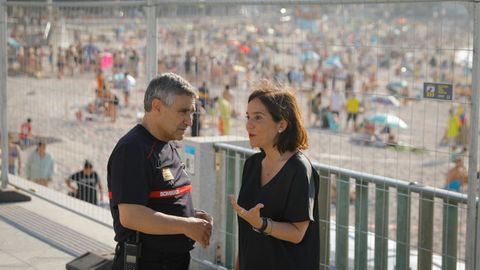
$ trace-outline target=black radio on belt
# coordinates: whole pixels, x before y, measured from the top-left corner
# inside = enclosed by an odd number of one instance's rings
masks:
[[[139,232],[136,232],[136,238],[134,242],[126,241],[124,244],[124,270],[138,270],[139,268],[138,261],[141,255],[141,244],[139,241]]]

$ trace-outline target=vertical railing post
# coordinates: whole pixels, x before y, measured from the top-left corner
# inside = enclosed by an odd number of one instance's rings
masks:
[[[396,245],[396,263],[395,270],[410,270],[410,235],[411,213],[411,194],[409,190],[405,188],[398,188],[397,203],[397,222]]]
[[[375,242],[374,263],[375,261],[374,270],[382,270],[387,269],[388,263],[388,229],[389,207],[389,198],[388,187],[384,184],[376,184],[375,214]]]
[[[442,254],[442,270],[456,270],[457,262],[457,252],[458,230],[458,204],[449,200],[445,200],[443,206],[443,221]]]
[[[356,180],[356,187],[355,210],[355,248],[354,269],[362,270],[363,269],[367,269],[367,265],[368,237],[367,239],[368,233],[368,182],[361,180]]]
[[[477,204],[477,196],[479,196],[479,184],[477,180],[478,156],[477,149],[478,149],[479,119],[480,85],[480,3],[478,0],[471,3],[474,9],[469,9],[473,14],[473,57],[471,111],[471,124],[469,145],[468,176],[468,195],[467,218],[467,232],[466,236],[467,240],[465,245],[466,257],[466,270],[480,269],[480,234],[478,230],[480,227],[480,208]]]
[[[7,186],[8,180],[8,166],[5,164],[8,164],[8,150],[7,109],[7,19],[6,0],[0,0],[0,133],[0,143],[1,149],[4,149],[6,151],[2,151],[1,163],[6,165],[4,165],[1,171],[0,179],[1,183],[0,188],[4,190]]]
[[[157,76],[157,64],[158,66],[157,59],[157,31],[156,8],[156,0],[148,0],[146,9],[147,17],[147,40],[146,45],[147,43],[146,50],[146,76],[148,82]]]
[[[225,266],[230,269],[234,268],[235,264],[236,236],[235,234],[236,230],[236,223],[237,225],[236,215],[229,203],[227,203],[226,212],[226,224],[225,259]],[[235,181],[234,181],[236,173],[235,168],[235,152],[231,150],[224,151],[226,155],[225,162],[225,177],[226,186],[225,195],[225,201],[229,202],[229,194],[234,194],[235,190]]]
[[[226,238],[220,239],[224,236],[220,233],[226,226],[226,214],[228,210],[229,205],[228,196],[225,196],[227,190],[227,186],[225,165],[225,151],[214,147],[214,166],[216,178],[215,193],[219,201],[214,208],[216,210],[211,214],[216,220],[214,224],[213,230],[219,231],[217,238],[218,242],[213,244],[217,245],[215,252],[215,263],[225,265],[225,258]]]
[[[320,270],[328,270],[330,262],[330,243],[329,239],[330,235],[330,205],[331,201],[330,194],[331,181],[330,172],[326,170],[319,171],[320,177],[318,202],[319,208],[319,216],[320,238]]]
[[[349,269],[348,264],[349,264],[348,251],[348,242],[349,214],[349,176],[343,175],[337,175],[336,180],[336,242],[335,261],[335,265],[336,269]]]
[[[433,194],[421,193],[420,196],[419,222],[418,243],[418,270],[431,269],[432,265],[432,254],[433,234],[434,202],[434,198]]]

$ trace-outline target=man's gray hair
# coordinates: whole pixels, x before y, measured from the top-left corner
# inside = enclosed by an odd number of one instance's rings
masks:
[[[146,112],[150,112],[152,108],[152,101],[156,98],[160,100],[167,106],[171,106],[174,102],[177,95],[187,95],[192,97],[197,98],[197,91],[189,82],[178,75],[173,73],[164,73],[159,76],[151,80],[149,84],[145,93],[144,100],[144,109]]]

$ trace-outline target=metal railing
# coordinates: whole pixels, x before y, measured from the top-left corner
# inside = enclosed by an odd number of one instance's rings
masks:
[[[336,226],[334,260],[336,269],[350,269],[349,244],[349,208],[350,178],[356,182],[354,210],[355,209],[354,269],[368,269],[367,247],[368,224],[369,191],[373,184],[375,191],[374,269],[389,269],[388,262],[388,233],[389,203],[391,190],[397,190],[396,252],[395,256],[396,262],[395,269],[410,269],[410,261],[411,247],[410,243],[412,194],[419,194],[418,240],[418,269],[432,269],[434,212],[434,199],[443,200],[442,269],[457,269],[457,262],[458,226],[459,222],[458,213],[459,205],[466,206],[467,202],[467,195],[430,187],[411,182],[359,172],[313,162],[314,167],[320,174],[320,189],[318,198],[321,247],[320,261],[321,269],[330,269],[330,227],[333,222]],[[237,179],[236,175],[241,174],[241,166],[247,157],[257,152],[250,149],[218,142],[215,146],[217,152],[223,153],[225,160],[225,179]],[[226,244],[226,262],[227,266],[233,265],[234,257],[230,254],[234,254],[235,238],[227,235]],[[332,222],[330,214],[332,177],[335,174],[336,188],[336,221]],[[227,233],[235,234],[236,229],[234,212],[229,208],[226,213]],[[236,184],[226,180],[226,194],[234,193]]]
[[[107,208],[108,204],[103,206],[98,206],[87,201],[91,198],[77,198],[41,185],[34,183],[34,182],[15,175],[10,175],[9,180],[9,184],[17,189],[19,189],[29,194],[40,198],[67,210],[96,222],[107,227],[112,227],[112,217],[109,208]]]

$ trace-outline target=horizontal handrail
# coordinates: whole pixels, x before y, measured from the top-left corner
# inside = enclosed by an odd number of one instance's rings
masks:
[[[5,2],[5,6],[22,7],[46,7],[50,6],[55,7],[73,7],[77,8],[92,7],[118,7],[139,6],[143,6],[147,5],[147,0],[115,1],[102,0],[98,1],[91,1],[59,2],[47,2],[43,1],[39,2],[25,1]]]
[[[415,182],[410,182],[388,177],[370,174],[324,164],[316,162],[311,162],[316,170],[327,171],[333,174],[350,176],[348,177],[366,181],[376,184],[383,184],[389,187],[401,188],[405,188],[413,192],[419,193],[430,194],[437,198],[441,198],[453,202],[467,204],[467,195],[452,191],[431,187]],[[243,147],[224,143],[217,143],[213,146],[218,150],[231,150],[249,156],[257,152],[257,151]]]
[[[151,5],[180,4],[189,4],[194,5],[198,4],[207,5],[254,5],[258,6],[271,5],[284,5],[288,6],[295,5],[330,5],[334,4],[338,5],[345,4],[380,4],[407,3],[418,2],[418,0],[298,0],[294,1],[290,0],[264,0],[260,1],[256,0],[238,0],[234,1],[230,0],[209,0],[205,1],[191,0],[154,0]],[[48,6],[75,7],[98,6],[104,5],[119,6],[148,5],[148,0],[131,0],[129,1],[90,1],[82,2],[78,1],[74,2],[38,2],[24,1],[6,2],[7,5],[12,6]],[[432,2],[436,3],[441,2],[450,2],[453,0],[422,0],[422,2]],[[457,0],[457,2],[462,2],[466,3],[470,2],[474,2],[477,0]]]

